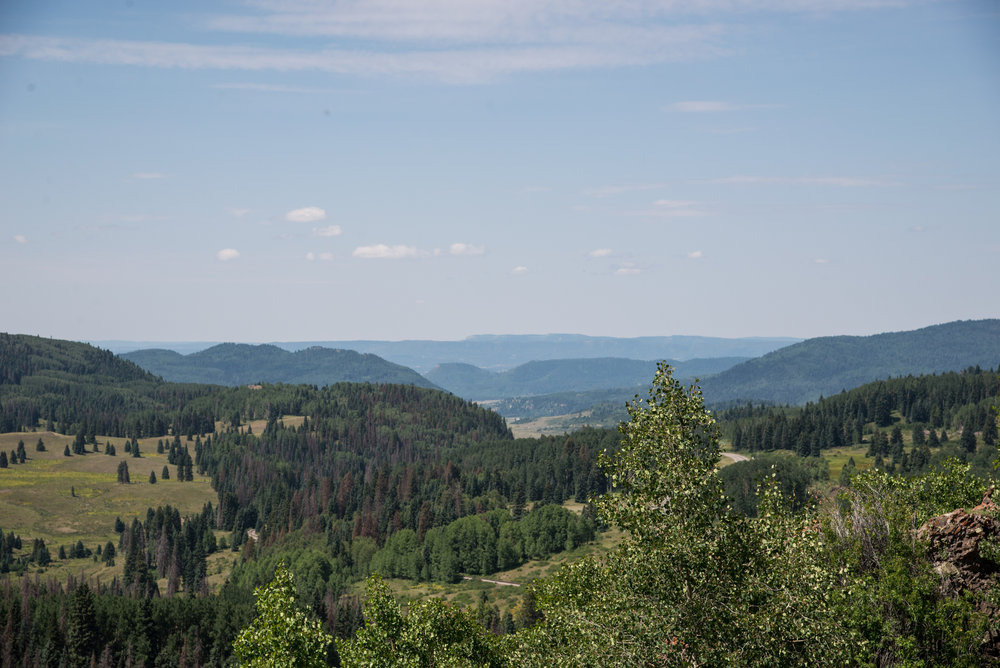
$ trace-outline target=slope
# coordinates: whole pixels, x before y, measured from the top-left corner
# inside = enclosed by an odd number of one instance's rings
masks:
[[[436,386],[409,368],[389,362],[375,355],[363,354],[350,350],[313,347],[293,353],[272,345],[258,345],[225,343],[188,355],[181,355],[173,351],[160,349],[141,350],[123,354],[122,357],[170,381],[212,383],[232,386],[263,382],[299,384],[327,385],[339,382],[362,382],[407,384],[432,388]]]
[[[1000,363],[1000,319],[958,321],[905,332],[886,333],[870,336],[838,336],[809,339],[740,364],[703,382],[702,387],[707,401],[715,404],[737,400],[756,400],[795,404],[801,404],[873,381],[894,376],[929,374],[960,370],[970,366],[993,367]]]
[[[624,388],[643,388],[656,368],[656,362],[608,357],[606,358],[545,360],[528,362],[507,371],[493,372],[468,364],[454,363],[439,365],[425,376],[438,385],[469,400],[484,400],[568,393],[575,393]],[[743,356],[726,358],[696,359],[683,362],[671,361],[678,377],[706,376],[720,372],[746,360]]]

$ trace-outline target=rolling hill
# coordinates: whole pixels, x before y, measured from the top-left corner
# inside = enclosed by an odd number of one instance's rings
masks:
[[[1000,363],[1000,318],[974,321],[958,321],[910,331],[886,333],[869,336],[835,336],[809,339],[742,363],[706,380],[701,384],[707,402],[715,404],[737,400],[756,400],[793,404],[801,404],[873,381],[890,377],[958,371],[970,367],[994,368]]]
[[[471,400],[485,400],[565,393],[575,393],[647,386],[656,369],[656,361],[610,358],[568,359],[533,361],[503,372],[494,372],[471,365],[459,363],[441,364],[425,375],[429,380],[461,397]],[[746,360],[743,356],[706,359],[696,359],[683,362],[671,361],[678,377],[688,378],[705,376],[718,373]]]
[[[123,354],[121,357],[169,381],[178,382],[209,383],[232,386],[263,382],[297,384],[326,385],[343,382],[397,383],[433,388],[437,386],[407,367],[389,362],[375,355],[348,350],[313,347],[292,353],[273,345],[258,345],[227,343],[217,345],[202,351],[185,355],[163,349],[141,350]]]

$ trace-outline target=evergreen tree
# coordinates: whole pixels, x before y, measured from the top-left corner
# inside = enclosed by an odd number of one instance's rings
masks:
[[[46,450],[45,445],[41,437],[40,437],[37,442],[35,448],[35,450],[39,452],[43,452]]]
[[[154,485],[157,481],[155,473],[155,471],[151,470],[149,476],[149,483]]]
[[[169,469],[167,465],[164,465],[161,474],[161,479],[166,480],[168,480],[170,477],[169,473]]]
[[[975,452],[977,444],[975,433],[970,425],[964,425],[960,439],[960,444],[964,450],[971,453]]]
[[[130,480],[128,466],[126,461],[121,461],[118,466],[117,473],[117,479],[119,483],[128,484],[130,483]]]
[[[997,445],[998,441],[998,435],[997,420],[995,416],[991,415],[988,416],[981,435],[983,443],[992,447]]]
[[[4,451],[0,451],[0,468],[8,468],[8,462],[7,455]]]
[[[69,457],[71,456],[71,452],[69,444],[67,444],[64,448],[64,456]]]

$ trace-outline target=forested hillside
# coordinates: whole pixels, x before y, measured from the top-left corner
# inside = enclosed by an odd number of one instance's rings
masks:
[[[1000,395],[1000,375],[999,371],[971,368],[964,371],[925,376],[898,378],[870,383],[799,408],[752,406],[736,407],[720,412],[718,416],[724,432],[738,451],[792,450],[803,456],[818,455],[825,449],[864,442],[873,433],[872,428],[905,427],[908,433],[914,434],[916,445],[922,444],[924,433],[933,433],[936,441],[940,431],[947,442],[949,429],[956,443],[962,434],[968,451],[976,452],[976,433],[989,447],[997,444],[995,409]],[[900,435],[896,444],[901,448],[903,441]]]
[[[718,470],[717,427],[698,390],[683,388],[665,366],[658,369],[648,399],[632,401],[622,433],[592,428],[553,438],[514,439],[500,415],[445,392],[411,385],[340,383],[324,386],[275,384],[233,388],[165,383],[86,345],[7,337],[1,410],[23,428],[43,428],[46,412],[62,394],[70,400],[54,424],[90,445],[90,431],[106,426],[123,429],[134,447],[138,430],[163,428],[160,447],[179,478],[194,469],[211,477],[217,501],[186,517],[167,505],[114,523],[115,541],[57,547],[6,526],[0,534],[0,569],[10,571],[0,588],[0,656],[7,665],[42,666],[232,665],[235,649],[270,666],[288,642],[312,633],[312,660],[347,665],[736,665],[982,665],[1000,652],[987,589],[959,583],[943,588],[928,553],[910,534],[928,518],[982,500],[995,457],[998,373],[981,369],[874,383],[802,408],[734,408],[721,416],[723,431],[746,450],[786,448],[812,455],[834,444],[864,439],[886,466],[843,478],[837,504],[811,504],[811,481],[824,479],[822,459],[776,459],[765,492],[753,493],[766,471],[757,461]],[[621,544],[600,556],[585,557],[522,590],[520,604],[501,614],[485,594],[473,613],[439,602],[411,602],[405,615],[375,574],[439,586],[491,574],[579,546],[594,538],[604,523],[623,529]],[[45,580],[45,568],[99,560],[115,573],[108,579]],[[221,585],[210,586],[208,562],[233,563]],[[892,426],[904,426],[913,433],[897,453]],[[915,441],[922,435],[961,443],[949,448]],[[1000,572],[1000,562],[984,547],[988,573]],[[105,456],[94,443],[72,459]],[[7,467],[25,466],[23,452],[12,452]],[[351,593],[368,576],[368,598]],[[56,374],[62,383],[52,387],[35,380]],[[568,500],[583,504],[581,513],[566,508]],[[87,384],[91,370],[104,380]]]
[[[790,404],[801,404],[873,381],[891,377],[957,371],[972,366],[991,368],[1000,364],[1000,319],[953,322],[912,331],[881,334],[866,337],[844,336],[814,338],[780,349],[756,359],[747,361],[704,381],[702,385],[706,399],[711,405],[737,400],[751,400]]]
[[[436,387],[411,369],[392,363],[372,354],[362,354],[352,350],[312,347],[292,353],[272,345],[255,345],[227,343],[186,355],[181,355],[170,350],[154,349],[124,353],[122,357],[169,381],[188,383],[207,383],[232,386],[256,383],[277,383],[327,385],[338,382],[361,382],[410,384],[423,387]]]

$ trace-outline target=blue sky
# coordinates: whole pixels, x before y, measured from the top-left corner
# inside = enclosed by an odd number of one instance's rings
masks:
[[[996,3],[920,0],[453,0],[154,2],[5,1],[0,11],[0,330],[74,339],[213,340],[458,339],[472,334],[569,332],[598,335],[816,336],[905,330],[952,320],[1000,316],[1000,7]]]

